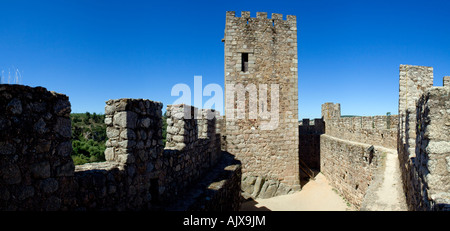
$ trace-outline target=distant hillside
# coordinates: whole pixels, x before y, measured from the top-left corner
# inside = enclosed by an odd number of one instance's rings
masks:
[[[92,114],[88,112],[85,113],[72,113],[70,116],[72,123],[72,144],[73,150],[72,157],[76,166],[77,165],[92,162],[97,162],[105,160],[104,152],[107,138],[106,133],[106,126],[104,122],[105,115]]]

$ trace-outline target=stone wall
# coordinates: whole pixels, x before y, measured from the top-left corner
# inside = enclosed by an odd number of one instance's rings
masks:
[[[443,210],[450,211],[450,113],[450,88],[444,87],[432,87],[425,92],[418,101],[417,108],[416,144],[415,157],[412,168],[414,172],[411,180],[413,189],[416,194],[410,194],[409,201],[414,201],[414,210]]]
[[[90,163],[76,167],[75,175],[79,184],[79,195],[80,201],[78,207],[82,209],[122,210],[151,209],[164,193],[164,186],[161,174],[164,167],[157,165],[158,160],[163,160],[162,126],[161,103],[140,99],[107,100],[105,108],[105,122],[107,126],[107,139],[105,153],[106,163]]]
[[[288,15],[284,21],[282,14],[275,14],[269,19],[266,12],[257,12],[257,18],[250,17],[250,12],[242,11],[240,17],[236,17],[234,10],[226,13],[226,21],[224,41],[225,59],[225,79],[226,147],[228,152],[236,156],[243,164],[243,178],[242,187],[246,194],[253,197],[260,197],[265,198],[300,190],[298,158],[298,81],[297,33],[296,16]]]
[[[367,116],[341,117],[341,109],[340,104],[328,103],[322,104],[322,116],[324,123],[324,134],[320,136],[320,149],[319,153],[320,165],[320,170],[345,199],[359,210],[366,193],[378,173],[377,169],[386,154],[384,149],[395,149],[397,144],[397,132],[398,116],[394,115],[378,116]],[[312,139],[311,135],[306,138]]]
[[[299,159],[305,163],[309,168],[315,170],[320,171],[320,140],[321,134],[325,134],[325,124],[323,119],[315,119],[311,121],[308,119],[303,119],[299,124]]]
[[[398,115],[392,115],[390,116],[369,116],[347,117],[343,117],[327,120],[325,124],[326,128],[325,129],[327,134],[347,140],[381,146],[392,149],[396,149],[397,143],[397,133]]]
[[[161,182],[165,187],[169,187],[169,191],[174,193],[175,195],[166,194],[169,199],[181,192],[207,172],[215,165],[221,156],[220,143],[220,134],[216,134],[216,119],[214,110],[199,110],[194,107],[181,104],[179,105],[168,105],[166,113],[167,117],[167,127],[166,148],[164,151],[164,165],[171,166],[163,173],[165,182]],[[211,114],[210,120],[206,117]]]
[[[420,193],[416,191],[417,187],[414,179],[415,173],[414,166],[416,138],[416,104],[422,94],[433,85],[433,68],[431,67],[406,65],[400,65],[399,82],[399,109],[398,113],[399,117],[398,129],[397,150],[399,157],[400,166],[402,173],[402,177],[409,210],[414,210],[418,207],[417,202],[413,198]]]
[[[322,117],[324,120],[328,120],[338,118],[342,117],[341,116],[341,108],[339,103],[336,103],[328,102],[321,105],[321,113]]]
[[[450,87],[450,76],[444,76],[443,79],[443,86],[446,87]]]
[[[73,196],[65,198],[61,195],[73,193],[74,164],[70,155],[72,150],[71,141],[71,122],[69,117],[71,110],[69,99],[64,95],[49,91],[41,87],[32,88],[25,86],[0,84],[0,91],[0,210],[60,210],[67,209],[75,204]]]
[[[365,116],[341,117],[340,104],[326,103],[322,105],[322,116],[325,122],[325,130],[326,134],[347,140],[381,146],[388,148],[396,149],[397,144],[398,120],[398,115],[374,116]]]
[[[179,140],[174,146],[178,148],[164,150],[162,139],[162,103],[141,99],[130,99],[108,100],[105,109],[105,121],[107,125],[106,162],[91,163],[75,167],[70,155],[72,151],[71,138],[70,104],[67,96],[48,91],[44,88],[36,88],[14,85],[0,85],[0,109],[6,113],[1,113],[0,122],[2,136],[0,142],[0,210],[165,210],[182,198],[193,188],[201,194],[195,198],[199,210],[235,209],[239,207],[240,192],[234,189],[240,187],[240,163],[229,159],[224,159],[220,152],[220,135],[216,134],[215,119],[194,121],[182,119],[170,125],[171,130],[187,128],[183,134],[184,140]],[[174,121],[179,108],[171,105],[168,109],[169,118]],[[216,206],[205,205],[205,203],[224,203]],[[207,200],[200,200],[202,195],[209,195]],[[191,125],[203,125],[200,129],[195,126],[188,127],[187,122]],[[193,134],[200,130],[199,138]]]
[[[377,171],[379,164],[383,157],[383,151],[369,144],[359,143],[341,139],[325,134],[320,136],[320,146],[321,164],[320,168],[322,173],[329,181],[332,186],[350,203],[359,209],[363,200],[364,196],[374,177]]]

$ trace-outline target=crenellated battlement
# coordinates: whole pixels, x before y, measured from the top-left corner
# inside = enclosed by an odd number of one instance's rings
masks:
[[[450,87],[450,76],[444,76],[443,79],[443,86],[446,87]]]
[[[49,91],[41,87],[34,88],[20,85],[2,85],[0,87],[0,135],[0,210],[165,210],[189,209],[200,210],[238,210],[240,201],[239,193],[240,177],[240,165],[233,157],[221,151],[220,130],[216,126],[216,112],[212,110],[199,110],[194,107],[182,105],[168,105],[167,110],[167,137],[166,148],[163,144],[162,128],[163,122],[162,103],[144,99],[127,99],[107,100],[105,108],[106,140],[105,161],[74,166],[72,158],[70,104],[67,96]],[[203,193],[189,200],[185,198],[191,196],[190,190]],[[193,115],[198,113],[201,117],[197,119]],[[206,196],[210,198],[205,205],[205,200]],[[216,191],[211,191],[209,187],[213,187]],[[227,202],[219,204],[218,200]]]
[[[252,18],[255,19],[261,19],[278,20],[282,20],[289,22],[295,22],[296,20],[296,16],[294,15],[286,15],[286,19],[284,20],[283,18],[283,14],[276,13],[272,13],[271,16],[271,18],[268,18],[268,13],[266,12],[257,12],[256,14],[256,18]],[[235,11],[227,11],[226,15],[228,19],[228,17],[232,17],[246,19],[252,19],[250,11],[241,11],[241,13],[240,17],[236,15]]]

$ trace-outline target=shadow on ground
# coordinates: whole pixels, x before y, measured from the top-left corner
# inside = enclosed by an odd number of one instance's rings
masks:
[[[240,210],[241,211],[271,211],[271,210],[264,206],[259,207],[255,206],[259,203],[258,202],[251,198],[247,198],[249,199],[241,199],[243,200],[242,203]]]

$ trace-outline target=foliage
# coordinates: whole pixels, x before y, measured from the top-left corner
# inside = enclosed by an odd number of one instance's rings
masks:
[[[106,142],[107,138],[106,131],[106,126],[104,123],[105,116],[100,114],[85,112],[87,113],[72,113],[70,116],[72,123],[72,149],[73,147],[72,158],[75,165],[79,165],[92,162],[97,162],[105,160],[104,152],[106,148]],[[166,142],[167,116],[164,112],[163,119],[162,135],[163,137],[163,146]]]
[[[107,138],[106,133],[106,126],[103,121],[104,121],[105,116],[94,113],[92,114],[87,112],[85,113],[72,113],[70,116],[72,123],[72,143],[73,151],[72,156],[75,165],[84,164],[84,163],[104,161],[105,159],[104,152],[106,148],[106,142]]]

